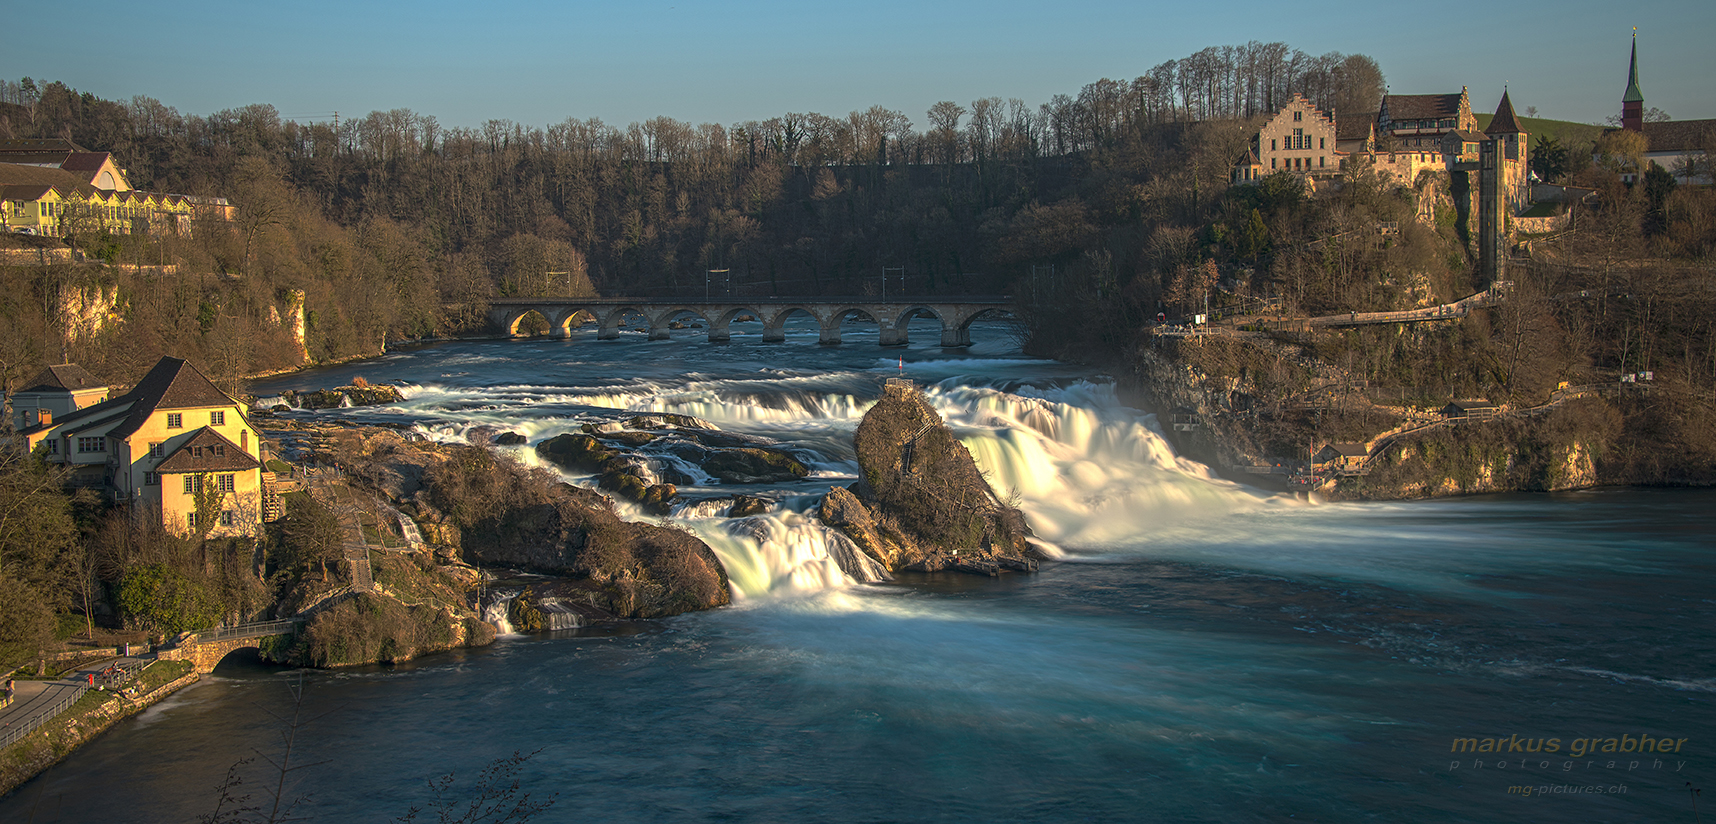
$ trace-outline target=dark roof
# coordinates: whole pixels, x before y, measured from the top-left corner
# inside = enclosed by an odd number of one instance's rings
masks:
[[[1644,99],[1638,81],[1638,76],[1636,54],[1636,31],[1635,33],[1629,63],[1629,75],[1628,84],[1623,97],[1623,103],[1632,102],[1642,103]]]
[[[72,152],[62,164],[60,168],[74,172],[81,171],[94,172],[99,170],[110,158],[110,154],[105,152]]]
[[[1524,134],[1525,130],[1520,125],[1516,117],[1507,91],[1504,88],[1504,94],[1488,128],[1484,131],[1488,134]]]
[[[69,140],[54,138],[52,139],[8,139],[0,140],[0,153],[11,152],[68,151],[88,151],[82,147]]]
[[[1642,124],[1643,135],[1648,139],[1648,152],[1669,151],[1696,151],[1716,148],[1716,119],[1655,122],[1646,122]]]
[[[126,420],[110,433],[110,437],[123,438],[137,431],[156,410],[222,406],[237,406],[236,402],[219,390],[193,366],[183,359],[163,357],[135,388],[122,395],[62,417],[53,424],[60,425],[78,422],[81,429],[93,422],[104,421],[123,410]],[[130,408],[120,410],[127,403]]]
[[[1462,97],[1460,93],[1448,94],[1408,95],[1386,95],[1382,107],[1387,111],[1390,120],[1438,119],[1458,116]]]
[[[234,401],[215,386],[193,366],[183,359],[163,357],[127,396],[136,400],[127,421],[110,434],[114,437],[125,437],[137,431],[156,409],[189,408],[236,405]]]
[[[30,382],[23,392],[72,392],[106,386],[77,364],[61,364],[47,367]]]
[[[49,151],[31,152],[21,151],[0,153],[0,159],[5,162],[29,165],[61,167],[74,153],[64,150],[59,151]]]
[[[1336,141],[1363,140],[1374,136],[1374,124],[1378,113],[1372,112],[1353,116],[1343,116],[1337,119],[1336,126]]]
[[[114,400],[109,400],[70,413],[56,418],[47,425],[38,424],[23,430],[23,434],[31,435],[49,428],[62,427],[65,434],[86,430],[123,418],[129,410]]]
[[[156,471],[165,474],[201,472],[224,472],[245,471],[259,467],[260,463],[242,448],[213,429],[205,425],[157,466]]]
[[[49,187],[59,189],[64,193],[76,191],[88,194],[97,190],[88,183],[87,176],[82,176],[57,168],[0,162],[0,185],[11,186]],[[0,154],[0,159],[4,158],[4,154]]]
[[[1332,443],[1324,446],[1320,453],[1331,450],[1342,457],[1368,457],[1369,449],[1362,443]]]

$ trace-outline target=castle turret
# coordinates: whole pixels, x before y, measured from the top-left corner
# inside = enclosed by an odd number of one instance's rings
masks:
[[[1631,53],[1628,84],[1623,98],[1622,121],[1622,128],[1629,131],[1642,132],[1644,100],[1638,80],[1636,45],[1636,29],[1635,27]]]

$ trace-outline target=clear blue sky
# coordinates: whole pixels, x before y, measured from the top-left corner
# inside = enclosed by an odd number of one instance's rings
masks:
[[[1309,53],[1364,53],[1379,61],[1395,93],[1435,93],[1470,87],[1475,111],[1492,111],[1505,82],[1519,111],[1535,105],[1543,117],[1596,123],[1619,110],[1631,26],[1640,28],[1641,72],[1646,101],[1679,119],[1716,118],[1716,2],[1701,0],[1443,2],[1424,4],[1242,1],[1165,3],[1017,0],[878,0],[841,4],[776,0],[635,0],[631,2],[353,3],[117,2],[98,0],[69,8],[51,3],[20,4],[6,12],[0,38],[0,77],[57,80],[108,99],[151,96],[190,115],[264,102],[300,121],[404,107],[437,117],[444,126],[474,126],[493,118],[543,126],[570,117],[598,117],[617,126],[662,114],[695,123],[733,123],[796,111],[840,115],[877,104],[902,111],[922,130],[931,103],[991,96],[1022,98],[1033,106],[1100,78],[1131,79],[1157,63],[1215,45],[1277,40]]]

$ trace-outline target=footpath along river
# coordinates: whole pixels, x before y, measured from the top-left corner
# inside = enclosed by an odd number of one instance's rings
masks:
[[[430,798],[424,780],[451,770],[468,779],[494,758],[533,751],[521,779],[538,797],[559,794],[547,821],[1096,822],[1693,822],[1688,784],[1716,789],[1716,490],[1628,489],[1394,503],[1310,505],[1232,485],[1172,453],[1151,419],[1119,401],[1110,381],[1074,366],[1022,357],[1000,326],[979,326],[971,351],[942,350],[926,324],[906,349],[880,349],[855,332],[842,347],[819,348],[808,326],[769,346],[753,331],[712,346],[691,330],[677,338],[449,343],[266,381],[259,393],[345,384],[353,377],[402,382],[407,400],[397,406],[312,413],[409,424],[431,438],[456,441],[485,426],[538,440],[631,410],[673,411],[788,444],[817,470],[804,482],[741,490],[780,499],[781,507],[743,531],[688,506],[675,519],[708,539],[733,574],[735,606],[669,620],[501,639],[488,648],[435,656],[404,666],[301,674],[313,723],[298,735],[303,815],[330,822],[387,820]],[[1031,577],[909,576],[888,584],[851,583],[826,556],[823,529],[802,511],[825,489],[856,477],[849,435],[902,360],[1002,492],[1015,492],[1038,534],[1066,553]],[[187,822],[213,809],[216,785],[234,760],[275,752],[295,673],[234,663],[87,746],[0,803],[0,822]],[[734,489],[690,484],[693,499]]]

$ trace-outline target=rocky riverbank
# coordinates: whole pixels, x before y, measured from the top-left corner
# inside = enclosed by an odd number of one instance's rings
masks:
[[[1523,491],[1556,491],[1614,485],[1709,485],[1716,482],[1715,412],[1709,400],[1669,387],[1608,387],[1557,396],[1538,404],[1503,405],[1494,418],[1435,421],[1433,409],[1378,403],[1365,397],[1340,370],[1318,359],[1306,345],[1277,340],[1168,339],[1134,353],[1125,384],[1162,421],[1164,434],[1182,454],[1205,463],[1232,480],[1285,490],[1288,473],[1310,470],[1312,451],[1330,443],[1360,444],[1369,454],[1346,472],[1327,472],[1313,487],[1329,499],[1382,500]]]

